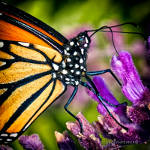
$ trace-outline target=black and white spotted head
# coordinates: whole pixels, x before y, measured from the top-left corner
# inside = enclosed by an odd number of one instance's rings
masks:
[[[89,37],[87,32],[86,31],[84,32],[79,33],[75,38],[71,39],[74,40],[78,47],[79,46],[81,48],[85,49],[86,51],[88,49],[91,41],[90,37]]]
[[[91,41],[89,36],[88,35],[86,31],[84,32],[79,33],[76,37],[75,37],[69,40],[69,41],[65,46],[64,54],[70,56],[68,55],[72,55],[75,51],[75,53],[77,52],[82,54],[80,55],[84,55],[87,51],[87,50],[89,47]]]

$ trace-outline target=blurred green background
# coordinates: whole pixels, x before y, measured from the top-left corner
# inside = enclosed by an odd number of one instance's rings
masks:
[[[64,35],[70,37],[70,33],[75,32],[77,28],[79,29],[84,27],[97,28],[103,25],[108,25],[113,22],[121,23],[128,22],[134,22],[140,25],[140,30],[146,33],[150,33],[150,1],[148,0],[111,0],[20,0],[4,0],[12,5],[21,9],[31,14],[49,25]],[[66,130],[65,123],[68,121],[73,121],[75,120],[64,111],[63,107],[67,100],[68,95],[64,97],[55,103],[37,119],[25,133],[28,135],[34,133],[38,133],[44,145],[46,150],[58,150],[54,134],[55,130],[62,132]],[[70,108],[75,114],[80,111],[82,112],[87,119],[91,122],[97,119],[98,114],[96,108],[97,104],[93,101],[89,101],[84,103],[79,111],[78,105],[74,102]],[[100,49],[105,49],[108,44],[113,44],[105,39],[101,38],[105,35],[98,33],[95,38],[96,38],[96,46]],[[105,53],[105,59],[98,60],[96,66],[101,65],[102,69],[109,68],[109,62],[110,56]],[[149,144],[144,144],[142,145],[132,145],[122,148],[123,150],[138,149],[143,149],[148,150],[150,146]],[[143,64],[143,57],[135,56],[136,64],[140,72],[142,72],[142,68],[140,64]],[[113,91],[118,100],[123,101],[126,99],[120,94],[118,95],[119,88],[110,87]],[[143,40],[142,38],[135,35],[133,39],[130,35],[122,35],[127,39],[132,39],[131,42],[127,40],[129,45],[137,39]],[[11,146],[16,150],[20,150],[22,149],[17,140]],[[137,31],[135,28],[125,27],[126,31]],[[82,104],[82,98],[79,97],[80,100]],[[79,146],[78,144],[78,149],[82,149]],[[99,53],[103,53],[100,50]],[[111,76],[108,77],[108,81]],[[141,75],[144,76],[144,74]]]

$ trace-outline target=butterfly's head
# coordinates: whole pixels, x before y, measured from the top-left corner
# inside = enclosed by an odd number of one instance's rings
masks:
[[[86,31],[83,32],[79,33],[77,36],[69,40],[67,44],[65,45],[64,46],[64,53],[65,57],[73,57],[78,56],[84,58],[86,61],[87,51],[90,45],[91,41],[90,37]]]
[[[84,32],[79,33],[75,39],[77,43],[77,46],[81,47],[79,48],[84,48],[85,49],[89,48],[90,42],[91,42],[90,38],[87,33],[86,31]]]

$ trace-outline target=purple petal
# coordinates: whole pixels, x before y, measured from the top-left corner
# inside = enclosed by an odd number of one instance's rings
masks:
[[[41,141],[40,140],[39,136],[37,134],[33,134],[30,136],[25,136],[23,135],[19,137],[19,142],[23,147],[24,149],[29,150],[44,150],[44,147]]]
[[[0,150],[14,150],[12,148],[6,145],[0,145]]]
[[[119,117],[120,123],[125,125],[126,124],[132,123],[131,122],[129,118],[128,118],[127,114],[126,110],[127,112],[127,103],[121,103],[123,104],[119,104],[116,108],[115,111],[114,111],[117,116]]]
[[[112,94],[109,90],[104,82],[104,80],[100,77],[96,76],[98,77],[94,77],[93,80],[93,81],[97,88],[100,94],[103,98],[104,99],[108,101],[110,103],[116,105],[120,104],[119,103]],[[104,115],[108,112],[106,110],[101,103],[95,94],[94,94],[90,91],[88,89],[88,94],[99,103],[97,108],[99,113],[103,115]],[[106,103],[105,104],[109,109],[113,110],[116,108],[112,107]]]
[[[62,150],[76,150],[75,145],[73,141],[69,136],[67,132],[65,132],[62,134],[56,131],[55,130],[55,135],[59,149]]]
[[[80,132],[80,127],[78,123],[79,122],[74,123],[72,122],[68,122],[66,123],[67,127],[78,139],[81,145],[87,150],[92,149],[96,149],[100,150],[102,149],[101,142],[100,138],[94,127],[89,123],[81,113],[78,113],[77,117],[79,118],[82,124],[83,128],[83,133]]]
[[[130,53],[126,52],[127,51],[123,51],[119,53],[119,56],[113,56],[111,64],[113,70],[116,74],[122,81],[123,86],[122,87],[122,91],[125,96],[135,105],[140,101],[143,96],[144,93],[146,89],[146,87],[144,87],[141,81],[138,73],[135,67],[131,57]]]

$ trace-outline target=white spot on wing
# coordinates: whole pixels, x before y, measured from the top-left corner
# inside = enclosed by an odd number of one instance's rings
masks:
[[[3,15],[1,12],[0,15]]]
[[[28,47],[31,45],[29,43],[23,42],[19,42],[17,43],[23,46]]]
[[[13,140],[11,139],[6,139],[8,142]]]
[[[65,82],[66,84],[70,84],[70,82]]]
[[[1,62],[0,66],[2,66],[6,65],[6,62],[2,62],[0,61]]]
[[[69,78],[65,78],[66,81],[70,81],[70,79]]]
[[[17,133],[14,133],[10,134],[10,137],[17,137],[18,134]]]
[[[3,2],[1,2],[2,4],[7,5],[7,3]]]
[[[0,47],[1,49],[4,45],[4,42],[0,41]]]
[[[30,124],[28,124],[24,127],[23,131],[24,131],[28,128]]]
[[[1,136],[5,137],[9,135],[4,133],[0,135]]]

